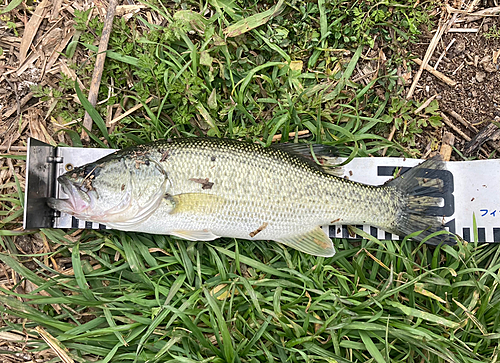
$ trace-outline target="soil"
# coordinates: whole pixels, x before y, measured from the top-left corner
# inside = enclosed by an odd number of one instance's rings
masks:
[[[441,81],[433,75],[424,70],[414,97],[421,102],[436,94],[441,110],[448,115],[453,111],[462,117],[470,127],[466,127],[451,115],[450,120],[470,138],[474,138],[478,131],[493,121],[500,121],[500,18],[494,18],[490,17],[467,23],[454,25],[470,29],[478,29],[478,32],[451,32],[444,35],[429,62],[429,66],[434,66],[441,55],[451,43],[450,47],[436,69],[458,83],[453,87]],[[411,53],[419,58],[423,59],[434,33],[422,35],[421,41]],[[463,147],[466,143],[462,136],[447,127],[457,138],[457,142]],[[491,36],[496,31],[497,36]]]

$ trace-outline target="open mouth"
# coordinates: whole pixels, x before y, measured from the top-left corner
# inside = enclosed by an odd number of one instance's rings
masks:
[[[48,203],[49,207],[62,212],[77,216],[82,216],[86,210],[90,207],[90,199],[88,195],[76,185],[63,175],[58,178],[58,181],[61,185],[63,191],[68,197],[68,199],[63,199],[49,198]]]

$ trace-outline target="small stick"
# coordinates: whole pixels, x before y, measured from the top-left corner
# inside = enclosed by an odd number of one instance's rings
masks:
[[[456,40],[456,38],[453,38],[446,48],[442,53],[439,58],[435,64],[433,68],[436,70],[440,62],[445,55],[446,53]]]
[[[20,107],[23,107],[33,96],[33,92],[30,92],[20,100]],[[7,110],[3,116],[3,118],[7,118],[9,117],[17,111],[17,105],[11,108],[12,109]]]
[[[396,126],[394,124],[391,130],[390,135],[388,137],[388,141],[392,141],[393,138],[396,130]],[[387,147],[385,148],[384,148],[382,152],[382,156],[386,156],[385,155],[388,149]]]
[[[278,141],[282,139],[283,135],[281,134],[277,134],[279,135],[274,135],[272,139],[272,142]],[[305,135],[309,134],[311,132],[308,130],[301,130],[303,131],[298,131],[298,133],[297,133],[299,137]],[[295,137],[296,133],[297,132],[290,132],[289,135],[289,137]]]
[[[458,69],[454,69],[456,70],[452,72],[452,75],[454,75],[465,66],[465,61],[461,63],[457,68]]]
[[[464,139],[468,142],[472,139],[471,138],[454,125],[450,119],[442,112],[440,113],[445,124],[458,134]]]
[[[475,33],[479,32],[479,29],[477,28],[450,28],[448,32],[459,33]]]
[[[88,100],[94,107],[96,103],[103,70],[109,40],[112,29],[113,20],[115,15],[115,11],[117,6],[117,0],[110,0],[105,20],[101,38],[98,49],[98,53],[96,57],[96,61],[90,87]],[[85,130],[86,129],[90,131],[92,128],[92,119],[86,111],[85,114],[83,123],[84,129],[81,135],[82,139],[88,141],[89,137]]]
[[[417,114],[427,107],[438,95],[439,94],[434,94],[436,95],[432,96],[428,99],[419,107],[413,112],[416,114]]]
[[[142,107],[143,107],[143,103],[139,103],[128,110],[124,113],[116,117],[108,123],[111,125],[115,125],[114,124]],[[145,103],[149,103],[153,98],[153,96],[152,96],[148,98]]]
[[[449,110],[451,111],[445,111],[458,121],[465,127],[468,128],[477,133],[479,130],[473,125],[467,121],[460,115],[457,112],[453,111]]]
[[[428,71],[442,81],[449,85],[453,87],[458,83],[442,73],[436,70],[427,64],[423,67],[423,68]],[[423,61],[418,58],[413,59],[414,62],[422,67]],[[409,98],[408,95],[407,98]]]
[[[25,146],[10,146],[10,147],[7,145],[0,145],[0,151],[14,151],[25,152],[27,151],[27,147]]]
[[[416,88],[420,78],[430,59],[440,39],[444,33],[445,29],[447,28],[448,22],[439,24],[438,30],[435,34],[428,47],[426,53],[418,71],[414,78],[414,79],[406,97],[407,99],[411,99]]]

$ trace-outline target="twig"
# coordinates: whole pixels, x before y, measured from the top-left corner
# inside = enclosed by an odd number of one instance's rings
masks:
[[[465,61],[461,63],[452,73],[452,75],[454,75],[465,66]]]
[[[20,100],[20,107],[23,107],[33,96],[33,92],[30,92]],[[3,116],[3,118],[7,118],[11,116],[13,113],[17,111],[17,107],[12,107],[11,109],[7,110]],[[41,84],[45,84],[43,81]]]
[[[445,55],[446,53],[450,48],[456,40],[456,38],[453,38],[446,48],[442,53],[439,58],[435,64],[433,68],[437,70],[437,68],[442,59]]]
[[[4,79],[9,85],[12,89],[15,95],[16,103],[16,108],[17,116],[20,117],[21,115],[21,104],[17,90],[17,85],[12,84],[6,76]]]
[[[0,151],[14,151],[25,152],[27,151],[27,147],[25,146],[10,146],[10,147],[7,145],[0,145]]]
[[[410,88],[406,97],[407,99],[411,99],[419,81],[424,69],[427,69],[428,63],[436,47],[444,32],[448,25],[448,22],[440,24],[438,30],[431,41],[427,49],[426,53],[418,71],[414,78],[413,82]]]
[[[388,137],[388,141],[392,141],[393,138],[396,130],[396,126],[394,124],[393,126],[390,133]],[[386,156],[385,155],[388,149],[388,147],[384,148],[382,152],[382,156]]]
[[[450,28],[448,32],[459,33],[475,33],[479,32],[479,29],[477,28]]]
[[[463,149],[465,155],[469,155],[471,154],[482,145],[486,143],[493,148],[498,151],[500,151],[499,147],[494,143],[500,136],[500,130],[494,123],[490,123],[474,136],[474,138],[464,146],[464,151]]]
[[[427,64],[423,67],[423,68],[428,71],[435,76],[440,79],[440,80],[453,87],[458,83],[442,73],[436,70]],[[417,64],[421,66],[421,70],[422,68],[423,61],[418,58],[413,59],[413,61]],[[408,95],[407,98],[409,98]]]
[[[103,70],[105,58],[112,27],[114,16],[118,0],[110,0],[108,7],[107,14],[104,23],[101,39],[99,44],[98,53],[96,57],[96,61],[91,83],[90,87],[88,100],[94,107],[96,103]],[[86,111],[83,123],[84,129],[81,136],[84,140],[88,141],[89,137],[85,130],[92,130],[92,118]]]
[[[419,107],[413,112],[416,114],[418,114],[419,113],[429,105],[438,95],[439,94],[434,94],[436,95],[432,96],[428,99]]]
[[[448,126],[454,131],[458,134],[465,140],[467,141],[467,142],[471,140],[471,138],[454,125],[450,119],[442,112],[440,113],[444,123]]]
[[[114,119],[109,122],[110,125],[112,125],[119,121],[125,117],[129,115],[144,106],[143,105],[142,103],[139,103],[128,110],[124,113],[120,115]],[[148,103],[153,99],[153,96],[152,96],[148,98],[145,103],[147,104]]]
[[[460,115],[456,112],[454,111],[448,110],[444,112],[446,112],[451,116],[461,123],[464,127],[468,128],[477,133],[479,130],[473,125],[467,121]]]
[[[308,130],[301,130],[303,131],[298,131],[297,134],[299,137],[305,135],[309,134],[311,132]],[[282,136],[283,136],[282,134],[278,134],[273,136],[272,141],[273,142],[281,140]],[[290,132],[289,135],[290,139],[292,137],[295,137],[296,133],[297,132]]]

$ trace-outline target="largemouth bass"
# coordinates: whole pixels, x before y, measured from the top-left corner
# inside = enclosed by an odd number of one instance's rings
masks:
[[[439,179],[433,179],[433,173],[444,168],[444,163],[437,159],[430,159],[395,179],[381,186],[365,185],[332,175],[310,160],[281,148],[265,148],[255,144],[222,139],[190,138],[155,142],[118,151],[92,163],[73,169],[57,179],[70,199],[49,199],[49,205],[54,209],[68,213],[80,219],[104,224],[109,227],[121,230],[173,235],[189,240],[208,241],[221,237],[231,237],[252,240],[273,240],[306,253],[321,256],[331,256],[335,254],[334,244],[319,226],[330,224],[355,225],[368,224],[398,235],[404,236],[417,231],[424,231],[415,238],[420,240],[443,228],[440,218],[426,215],[429,209],[438,206],[442,199],[437,195],[429,196],[429,189],[440,190]],[[439,236],[430,241],[439,244]]]

